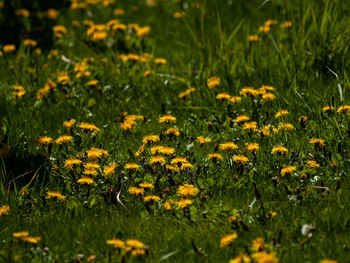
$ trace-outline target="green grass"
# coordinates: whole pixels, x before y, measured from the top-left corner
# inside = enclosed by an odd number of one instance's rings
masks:
[[[60,13],[57,19],[37,18],[35,13],[44,11],[36,1],[29,5],[7,1],[0,11],[0,18],[9,39],[1,39],[0,49],[7,44],[15,44],[17,51],[0,55],[0,138],[2,153],[0,163],[0,206],[9,205],[9,213],[0,215],[0,262],[87,262],[89,256],[96,255],[95,262],[227,262],[241,253],[253,255],[252,241],[261,236],[267,245],[263,250],[275,254],[280,262],[318,262],[327,258],[346,263],[350,254],[349,175],[349,114],[336,112],[339,107],[349,103],[349,65],[348,43],[350,39],[349,16],[350,4],[345,1],[272,0],[268,1],[169,1],[157,1],[153,8],[144,1],[117,1],[106,7],[101,4],[89,5],[85,9],[72,10],[68,4],[54,3]],[[142,38],[128,30],[95,42],[88,39],[84,20],[90,20],[97,24],[105,24],[116,18],[125,25],[132,23],[151,27],[151,32]],[[65,160],[81,154],[80,160],[87,162],[86,152],[93,147],[106,149],[109,155],[97,161],[101,167],[91,186],[77,184],[77,179],[83,176],[83,166],[70,170],[64,167]],[[153,144],[174,147],[177,156],[186,156],[193,167],[183,171],[171,173],[162,166],[150,166],[150,148]],[[294,124],[291,131],[281,130],[268,136],[245,130],[233,120],[244,113],[261,128],[266,125],[277,127],[281,122]],[[164,203],[170,199],[179,200],[177,188],[184,183],[193,184],[200,192],[191,199],[193,204],[183,209],[174,207],[171,211],[164,210]],[[113,249],[106,241],[113,238],[140,240],[145,245],[146,255],[137,257]],[[261,95],[252,98],[239,95],[242,88],[248,86],[258,89],[263,85],[274,86],[275,101],[261,103]],[[153,183],[156,187],[146,192],[159,196],[160,201],[149,204],[129,193],[128,189],[144,181]],[[54,139],[65,134],[74,136],[73,142],[63,145],[42,146],[38,144],[38,137],[48,136]],[[150,62],[123,62],[119,56],[131,53],[141,55],[147,52],[153,56]],[[133,129],[126,131],[120,127],[127,113],[144,116]],[[149,145],[141,156],[134,156],[147,134],[160,135],[160,142]],[[20,230],[42,238],[37,244],[25,243],[12,235]],[[86,59],[90,76],[76,77],[75,65]],[[57,84],[42,100],[37,97],[38,90],[44,87],[49,78]],[[237,232],[238,238],[229,246],[220,248],[220,240],[225,234]],[[78,128],[81,122],[93,123],[101,130],[93,135]],[[215,98],[221,91],[243,99],[236,103]],[[23,39],[37,39],[41,53],[23,45]],[[234,141],[239,147],[232,152],[219,150],[219,144]],[[115,175],[108,177],[102,176],[103,168],[110,163],[116,163]],[[50,29],[55,25],[65,25],[67,32],[57,39]],[[267,33],[259,33],[259,29],[269,18],[278,21]],[[58,191],[66,197],[63,201],[46,199],[47,191]],[[206,80],[213,76],[220,76],[220,86],[209,89]],[[261,149],[255,154],[246,151],[244,144],[258,142]],[[159,117],[165,114],[176,116],[176,123],[158,123]],[[236,164],[231,157],[243,153],[250,161],[243,165]],[[275,145],[284,145],[289,151],[284,155],[270,154]],[[22,85],[26,92],[21,99],[13,95],[13,85]],[[28,17],[19,17],[10,12],[26,7],[32,14]],[[280,176],[281,167],[294,164],[295,173]],[[60,84],[57,78],[61,71],[70,75],[69,84]],[[123,166],[129,162],[139,163],[140,169],[134,172],[127,171]],[[163,133],[170,127],[179,127],[180,136],[167,136]],[[318,147],[308,143],[311,138],[325,139],[325,147]],[[216,162],[206,158],[212,152],[222,153],[223,159]],[[78,122],[70,131],[64,127],[63,122],[73,118]],[[210,143],[199,145],[197,136],[212,138]],[[178,95],[189,88],[195,88],[194,92],[182,99]],[[274,115],[283,108],[290,113],[278,119]],[[307,168],[307,160],[317,161],[319,168]],[[125,10],[123,17],[112,14],[117,7]],[[153,60],[159,57],[166,59],[166,64],[156,65]],[[304,225],[314,226],[310,233],[302,234]],[[173,14],[180,11],[187,13],[183,18],[174,18]],[[249,42],[249,35],[259,35],[259,41]],[[326,105],[333,106],[333,111],[325,112],[321,109]],[[88,86],[87,82],[95,79],[100,82],[95,86]],[[292,26],[284,29],[280,25],[291,20]],[[230,216],[236,216],[234,224],[227,221]],[[80,26],[72,27],[72,21],[80,21]],[[302,116],[308,117],[305,124],[298,119]],[[57,50],[57,55],[48,57],[52,50]],[[146,70],[152,71],[148,77],[143,76]],[[166,155],[167,164],[172,159]]]

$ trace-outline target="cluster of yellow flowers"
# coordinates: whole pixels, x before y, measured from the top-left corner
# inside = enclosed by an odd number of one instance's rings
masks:
[[[109,21],[105,24],[96,24],[90,20],[85,20],[84,23],[88,27],[86,31],[86,35],[88,40],[94,41],[94,42],[103,40],[109,37],[113,38],[115,37],[121,36],[127,40],[131,38],[130,34],[134,32],[136,36],[141,38],[145,36],[150,32],[151,28],[148,26],[140,26],[137,24],[131,24],[127,25],[120,23],[118,19],[114,19]]]
[[[272,27],[278,24],[278,21],[273,19],[268,19],[270,20],[265,21],[263,25],[259,27],[259,33],[266,33],[270,32]],[[254,42],[259,40],[263,37],[258,35],[254,34],[256,35],[249,35],[248,39],[250,42]],[[287,21],[280,23],[280,28],[282,28],[283,29],[292,27],[292,22],[290,21]]]
[[[110,239],[106,241],[106,243],[123,254],[129,254],[134,257],[137,256],[142,256],[146,254],[147,250],[146,246],[140,241],[136,239],[128,239],[125,241],[115,238],[114,239]]]
[[[4,205],[0,207],[0,217],[3,215],[7,215],[9,213],[10,209],[11,208],[7,205]]]
[[[28,243],[37,244],[41,239],[41,237],[37,236],[30,236],[29,232],[25,231],[20,231],[22,232],[17,232],[13,233],[13,237],[14,237],[20,240],[21,241]]]
[[[192,185],[186,184],[182,184],[184,185],[179,186],[177,190],[177,195],[183,198],[177,201],[173,199],[168,199],[170,200],[163,202],[163,206],[165,210],[172,210],[172,209],[177,207],[182,209],[192,204],[193,202],[190,198],[195,196],[199,193],[199,189]],[[146,183],[148,182],[144,183],[140,183],[138,187],[129,187],[128,191],[129,191],[130,194],[137,196],[141,195],[142,197],[145,193],[145,191],[154,189],[154,185],[151,183]],[[158,202],[162,200],[159,196],[151,194],[147,195],[143,197],[144,202],[149,203]]]
[[[247,104],[269,107],[278,98],[273,86],[263,85],[259,88],[245,86],[236,94],[218,90],[226,86],[225,78],[207,74],[208,78],[200,84],[217,99],[214,102],[232,107],[238,106],[236,111],[229,115],[225,125],[245,135],[239,138],[229,137],[221,138],[219,134],[206,134],[195,137],[185,135],[186,132],[176,126],[182,121],[168,112],[155,120],[158,124],[157,130],[138,139],[137,149],[132,149],[134,142],[130,140],[129,160],[121,154],[116,157],[113,150],[109,151],[98,146],[98,137],[105,132],[103,127],[89,122],[78,122],[73,118],[62,123],[68,134],[59,135],[56,139],[46,136],[39,137],[37,141],[50,156],[52,149],[57,150],[60,158],[50,158],[54,168],[64,174],[68,174],[67,180],[74,180],[75,186],[80,190],[97,188],[100,180],[113,190],[115,181],[109,185],[109,181],[122,179],[127,185],[127,196],[133,200],[141,200],[147,208],[161,207],[165,210],[187,212],[190,206],[198,204],[198,200],[206,198],[201,184],[191,177],[203,160],[207,168],[226,162],[233,166],[238,173],[256,165],[257,156],[267,153],[279,165],[275,171],[281,179],[300,174],[302,180],[310,170],[314,171],[323,165],[311,153],[297,164],[297,161],[286,162],[288,155],[294,153],[292,146],[288,148],[275,141],[264,149],[257,141],[280,135],[290,136],[298,127],[289,122],[293,115],[286,109],[280,108],[266,119],[247,113],[247,108],[241,106]],[[50,51],[47,57],[48,63],[44,64],[42,70],[55,66],[55,59],[63,60],[68,66],[64,69],[59,69],[48,75],[36,93],[37,102],[50,97],[55,91],[64,93],[67,99],[74,96],[70,87],[82,85],[87,89],[97,89],[102,92],[104,83],[95,72],[95,67],[101,63],[117,61],[118,67],[114,66],[111,71],[120,73],[120,68],[140,66],[145,82],[153,78],[153,70],[165,68],[168,60],[150,53],[126,49],[122,53],[114,54],[110,60],[106,58],[89,57],[76,61],[66,58],[57,48]],[[146,41],[152,27],[131,23],[122,23],[120,18],[125,14],[126,10],[119,8],[114,10],[113,15],[118,17],[103,23],[90,20],[72,21],[73,30],[66,25],[57,24],[51,29],[57,43],[70,38],[74,30],[83,32],[85,41],[90,45],[113,45],[117,39],[126,42],[132,40],[138,43]],[[276,263],[280,261],[262,238],[253,239],[249,255],[241,253],[229,263],[245,262]],[[118,123],[118,129],[125,135],[137,136],[145,123],[150,120],[142,115],[124,113]],[[109,239],[106,243],[122,253],[137,256],[145,255],[148,249],[143,243],[135,239]],[[71,11],[86,9],[91,5],[110,6],[115,0],[71,0]],[[30,16],[36,16],[56,19],[59,15],[59,11],[51,9],[35,14],[25,9],[16,10],[16,15],[24,19]],[[258,41],[278,23],[276,20],[267,20],[259,29],[259,34],[248,36],[250,42]],[[350,114],[350,105],[332,106],[328,105],[322,108],[323,114]],[[42,238],[30,235],[28,231],[12,233],[14,237],[23,242],[37,244]],[[30,92],[30,88],[19,85],[11,85],[11,94],[17,99],[24,99]],[[178,96],[182,103],[196,95],[201,88],[188,86]],[[46,191],[47,202],[62,201],[71,198],[58,191]],[[220,241],[220,247],[224,248],[233,244],[238,237],[237,233],[230,233],[223,236]],[[317,150],[326,147],[326,142],[323,138],[308,138],[310,146]],[[30,52],[41,43],[36,40],[26,38],[19,44]],[[1,48],[7,57],[20,48],[8,43]],[[200,160],[188,153],[192,146],[203,151],[205,157]],[[184,135],[191,140],[186,151],[181,151],[180,143]],[[78,151],[73,147],[81,134],[85,141]],[[9,213],[9,205],[0,206],[0,217]],[[292,27],[291,21],[280,22],[280,28],[286,29]],[[187,14],[183,11],[173,13],[174,18],[183,18]],[[308,117],[301,116],[298,123],[307,123]],[[26,68],[29,73],[36,74],[36,69]],[[321,263],[333,263],[336,261],[325,259]],[[199,8],[200,3],[192,3],[192,7]],[[151,0],[148,5],[154,6],[157,1]],[[231,216],[229,222],[234,222],[237,217]],[[36,55],[41,53],[40,48],[35,48]],[[160,182],[169,184],[164,187],[159,187]],[[270,211],[270,217],[276,216],[276,212]]]
[[[67,198],[59,192],[57,191],[48,191],[47,194],[46,199],[51,199],[64,200]]]
[[[248,263],[252,261],[250,260],[253,260],[258,263],[278,263],[279,261],[274,252],[271,252],[268,250],[263,238],[258,238],[254,240],[253,239],[251,249],[253,254],[249,255],[242,253],[237,256],[229,261],[229,263]],[[233,234],[227,234],[222,237],[220,241],[220,247],[226,247],[232,244],[234,240],[238,237],[236,233],[231,233]]]
[[[135,122],[138,120],[144,120],[144,117],[141,115],[126,115],[125,118],[124,122],[120,124],[121,128],[124,130],[130,130],[135,127],[137,123]]]

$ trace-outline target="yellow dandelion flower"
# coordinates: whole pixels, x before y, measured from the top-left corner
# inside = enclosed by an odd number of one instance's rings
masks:
[[[272,86],[268,85],[262,85],[260,89],[266,91],[273,91],[276,89]]]
[[[153,155],[158,153],[159,154],[171,155],[175,153],[175,149],[170,147],[158,146],[154,146],[152,147],[151,148],[151,154]]]
[[[240,90],[240,95],[244,95],[245,97],[250,96],[255,96],[259,95],[259,92],[253,88],[251,87],[245,87]]]
[[[186,199],[182,199],[180,200],[176,203],[179,208],[184,208],[192,204],[193,202],[192,200]]]
[[[188,169],[192,169],[193,167],[193,165],[191,163],[187,162],[183,162],[182,164],[181,162],[180,169],[183,170]]]
[[[332,106],[326,106],[322,108],[322,110],[323,112],[332,111],[334,110],[334,107]]]
[[[154,61],[155,63],[159,65],[160,64],[166,64],[166,60],[163,58],[156,58]]]
[[[144,117],[141,115],[127,115],[125,118],[126,121],[133,121],[140,120],[144,120]]]
[[[260,26],[259,28],[259,32],[265,33],[269,32],[271,28],[269,27],[271,26],[269,26],[263,25],[265,26]]]
[[[161,198],[155,195],[149,195],[144,197],[144,201],[147,203],[148,202],[157,202],[161,200]]]
[[[76,120],[75,119],[71,119],[68,121],[63,122],[63,126],[69,129],[71,129],[74,125],[76,122]]]
[[[145,150],[146,146],[145,144],[142,144],[139,148],[135,153],[136,158],[137,157],[141,155]]]
[[[125,242],[127,246],[132,247],[134,249],[140,249],[144,247],[144,244],[138,240],[134,239],[127,239],[129,240],[125,240],[127,241]]]
[[[10,209],[11,208],[7,205],[4,205],[0,207],[0,217],[3,215],[7,215],[9,213]]]
[[[233,120],[235,121],[233,122],[238,123],[250,120],[250,117],[246,115],[240,115],[236,117],[237,118]]]
[[[244,164],[248,162],[249,162],[249,160],[246,156],[242,155],[238,155],[236,156],[235,156],[232,158],[235,162],[240,164]]]
[[[115,9],[113,12],[114,15],[124,15],[125,14],[125,10],[123,9],[117,8],[119,9]]]
[[[274,146],[272,149],[271,154],[279,153],[280,154],[287,153],[288,151],[288,149],[286,147],[282,146]]]
[[[65,34],[67,31],[67,29],[62,25],[57,25],[53,27],[54,34],[55,33],[61,33]]]
[[[163,123],[166,122],[164,123],[176,122],[176,117],[175,117],[171,115],[163,115],[163,116],[159,118],[159,123]]]
[[[103,40],[107,37],[107,32],[105,31],[96,31],[92,33],[91,40],[95,42]]]
[[[166,165],[166,170],[169,171],[174,172],[178,172],[179,170],[180,169],[176,166],[172,165]]]
[[[130,130],[136,126],[136,122],[134,121],[129,121],[125,120],[124,122],[120,124],[120,126],[123,130],[128,131],[126,130]]]
[[[129,187],[128,191],[130,194],[137,195],[144,195],[144,188],[133,187]]]
[[[135,257],[136,256],[141,256],[145,255],[146,251],[145,249],[133,249],[131,253],[131,256]]]
[[[87,151],[87,157],[90,159],[99,159],[101,158],[109,155],[108,151],[100,148],[92,148]]]
[[[97,170],[93,168],[88,168],[90,169],[85,168],[83,172],[84,175],[93,176],[94,176],[98,175],[98,171]]]
[[[141,60],[143,62],[148,62],[152,59],[153,55],[148,53],[144,53],[143,55],[142,53]]]
[[[319,168],[320,166],[316,161],[312,160],[310,160],[306,161],[306,162],[309,168]]]
[[[127,26],[123,24],[117,23],[116,25],[115,23],[112,27],[112,30],[115,31],[125,31],[127,30]]]
[[[119,249],[124,248],[125,244],[125,242],[119,239],[109,239],[111,240],[107,240],[106,243],[107,244],[112,246],[116,249]]]
[[[38,143],[41,145],[50,145],[55,141],[51,138],[46,136],[42,136],[44,137],[40,137],[38,140]]]
[[[157,155],[159,156],[154,156],[150,158],[150,162],[151,166],[153,164],[165,164],[166,162],[165,158],[163,156]]]
[[[260,147],[261,146],[257,143],[246,143],[245,145],[247,150],[250,152],[254,152],[259,151]]]
[[[337,261],[336,260],[328,259],[324,259],[319,262],[321,263],[337,263]]]
[[[143,188],[152,189],[154,188],[154,185],[151,183],[146,182],[142,183],[139,183],[139,187]]]
[[[220,241],[220,248],[225,247],[233,243],[234,240],[237,239],[238,235],[235,233],[231,233],[233,234],[227,234],[222,237]]]
[[[254,42],[259,40],[259,37],[256,35],[250,35],[249,34],[248,39],[250,42]]]
[[[160,137],[158,135],[150,134],[144,137],[143,138],[142,140],[143,144],[154,143],[158,142],[160,141]]]
[[[83,123],[80,123],[79,127],[84,131],[95,132],[99,132],[100,130],[95,124],[82,122]]]
[[[293,125],[289,123],[280,123],[278,126],[278,130],[287,130],[285,131],[293,130],[295,129]]]
[[[141,27],[137,29],[137,36],[139,37],[143,37],[149,33],[151,29],[149,26],[143,26],[145,27]]]
[[[271,136],[271,127],[270,125],[266,125],[262,127],[259,131],[261,133],[265,136]]]
[[[30,46],[35,47],[37,45],[37,41],[36,41],[32,39],[25,39],[23,42],[25,46]]]
[[[144,77],[146,77],[150,75],[151,74],[153,73],[149,70],[146,70],[144,73]]]
[[[212,76],[214,77],[210,77],[207,81],[207,85],[209,88],[213,88],[220,85],[220,78],[216,76]]]
[[[219,160],[223,159],[223,156],[221,154],[217,153],[210,153],[210,155],[209,153],[207,157],[210,161],[210,159]]]
[[[285,21],[287,22],[283,22],[281,25],[281,28],[290,28],[292,26],[292,22],[290,21]]]
[[[276,99],[276,96],[272,93],[266,93],[262,95],[262,99],[261,102],[263,102],[272,101]]]
[[[184,184],[178,188],[177,193],[178,195],[187,197],[188,196],[194,196],[198,194],[199,192],[199,188],[198,190],[195,186],[187,184]]]
[[[237,217],[235,216],[231,216],[228,218],[228,222],[231,223],[232,223],[237,221]]]
[[[252,243],[252,248],[254,251],[258,251],[263,250],[266,246],[266,245],[263,238],[257,238],[253,240]]]
[[[37,236],[24,236],[26,237],[21,237],[20,240],[27,243],[37,244],[41,239],[41,237]]]
[[[65,200],[66,197],[59,192],[57,191],[48,191],[46,197],[46,199],[52,199]]]
[[[128,54],[126,58],[127,58],[127,61],[135,61],[133,62],[138,61],[140,60],[140,56],[139,55],[130,53],[131,54]]]
[[[278,23],[277,20],[273,20],[269,19],[270,20],[265,21],[264,25],[268,26],[277,24]]]
[[[257,126],[257,122],[253,122],[255,121],[252,122],[248,122],[244,123],[242,128],[243,130],[256,131],[258,130]]]
[[[183,18],[186,14],[187,13],[180,11],[182,12],[175,12],[173,15],[174,18]]]
[[[16,46],[12,44],[8,44],[3,46],[3,50],[5,53],[9,53],[14,51],[16,50]]]
[[[97,163],[91,162],[87,162],[89,163],[85,163],[84,166],[85,169],[100,169],[100,165]]]
[[[69,135],[64,135],[60,136],[54,141],[58,144],[64,144],[70,142],[74,141],[73,140],[73,137]]]
[[[29,236],[29,232],[25,231],[21,231],[19,232],[15,232],[11,235],[16,238],[20,238],[24,237]]]
[[[165,210],[172,210],[172,209],[171,205],[169,201],[165,202],[163,205]]]
[[[230,260],[229,263],[250,263],[251,261],[251,259],[245,254],[241,254],[235,257],[235,258]]]
[[[241,101],[241,97],[239,96],[233,96],[228,100],[231,102],[235,103]]]
[[[72,158],[65,160],[64,167],[67,168],[71,168],[69,169],[73,168],[74,165],[79,165],[83,162],[80,160],[75,158]]]
[[[229,100],[231,98],[231,94],[230,96],[227,92],[223,92],[218,94],[217,93],[216,99],[223,100]]]
[[[291,174],[296,171],[296,167],[294,166],[286,166],[282,167],[282,168],[280,172],[281,176],[285,176],[287,174]]]
[[[181,134],[180,133],[178,128],[176,128],[170,127],[172,128],[168,128],[165,133],[167,135],[172,135],[177,137]]]
[[[117,166],[117,164],[115,163],[111,163],[113,164],[110,164],[104,167],[103,175],[106,176],[110,176],[115,174],[115,169]]]
[[[70,82],[70,78],[68,74],[68,72],[60,72],[57,78],[58,83],[63,84],[61,85],[66,85]]]
[[[194,89],[196,88],[190,88],[182,92],[177,96],[180,98],[182,98],[187,96],[196,90]]]
[[[124,169],[129,170],[138,170],[140,166],[138,164],[134,163],[126,163],[124,167]]]
[[[98,84],[100,82],[98,80],[94,79],[87,82],[88,87],[89,86],[94,86]]]
[[[27,17],[31,14],[30,13],[27,9],[18,9],[20,10],[16,10],[15,14],[18,16]]]
[[[311,144],[314,144],[318,146],[322,146],[321,147],[325,146],[325,140],[318,138],[313,138],[309,140],[310,145]]]
[[[52,8],[48,8],[50,9],[46,10],[45,15],[47,18],[52,19],[53,19],[53,20],[57,18],[59,14],[59,11]]]
[[[90,185],[94,183],[94,180],[92,178],[85,176],[81,178],[76,181],[80,184],[85,184]]]
[[[278,118],[289,114],[288,110],[282,110],[278,111],[275,115],[276,120]]]
[[[198,142],[201,144],[203,144],[211,142],[211,139],[209,138],[205,138],[202,136],[198,136],[196,140]]]
[[[277,214],[277,212],[270,210],[269,213],[271,217],[275,217]]]
[[[26,91],[22,86],[18,85],[14,85],[13,87],[15,91],[11,93],[14,95],[19,98],[22,98],[26,93]]]
[[[186,157],[174,157],[171,161],[170,163],[172,164],[176,164],[187,163],[188,161]]]
[[[230,151],[233,150],[238,149],[238,147],[235,143],[231,142],[226,142],[219,145],[219,147],[220,150],[226,150]]]
[[[263,251],[259,252],[256,252],[251,255],[252,259],[256,261],[258,263],[278,263],[279,261],[279,260],[274,254]]]

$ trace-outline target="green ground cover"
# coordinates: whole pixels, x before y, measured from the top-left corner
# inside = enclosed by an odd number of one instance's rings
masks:
[[[349,63],[348,43],[350,39],[350,3],[345,1],[229,0],[208,1],[166,0],[131,1],[121,0],[78,0],[74,1],[7,1],[0,3],[0,157],[0,262],[249,262],[264,263],[287,262],[349,262],[350,255],[349,152]]]

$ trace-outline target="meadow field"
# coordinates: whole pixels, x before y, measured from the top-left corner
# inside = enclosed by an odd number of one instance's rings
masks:
[[[88,0],[17,1],[4,0],[0,7],[0,262],[136,262],[321,263],[350,262],[350,82],[349,78],[350,2],[337,0]]]

